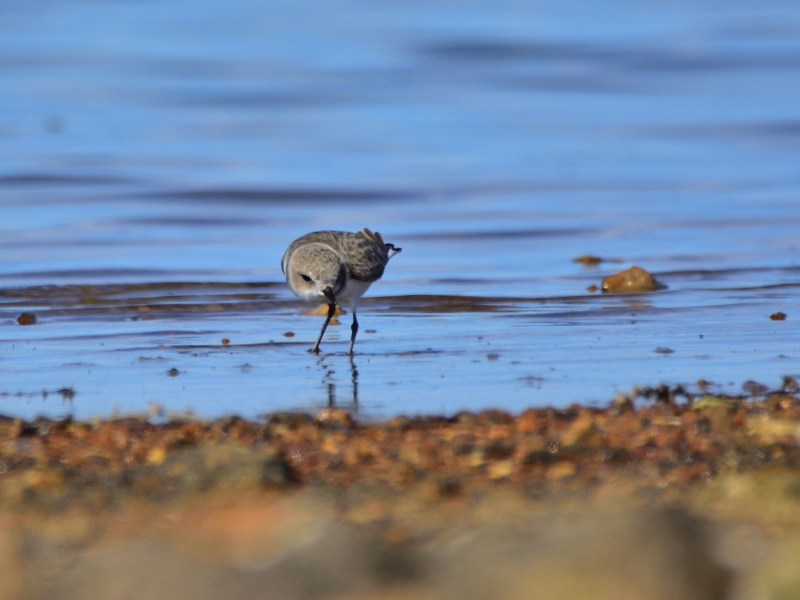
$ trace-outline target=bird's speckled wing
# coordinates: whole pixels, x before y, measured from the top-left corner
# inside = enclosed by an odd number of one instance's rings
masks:
[[[351,234],[342,239],[343,246],[342,251],[345,265],[352,279],[367,282],[372,282],[381,278],[389,258],[387,249],[379,233],[373,233],[366,228],[356,234]]]
[[[374,282],[382,276],[388,260],[388,251],[379,233],[365,229],[355,234],[347,232],[331,231],[320,231],[307,234],[294,241],[287,249],[282,260],[282,269],[285,273],[290,255],[299,247],[307,244],[318,243],[331,247],[340,257],[352,279],[367,282]]]

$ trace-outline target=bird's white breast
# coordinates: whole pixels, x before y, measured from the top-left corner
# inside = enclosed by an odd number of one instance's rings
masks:
[[[336,295],[337,302],[353,310],[357,307],[358,302],[363,295],[369,288],[371,286],[371,282],[366,282],[354,280],[348,277],[345,288]]]

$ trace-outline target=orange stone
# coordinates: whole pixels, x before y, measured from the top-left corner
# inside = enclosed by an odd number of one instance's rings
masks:
[[[634,293],[652,291],[656,290],[658,286],[655,280],[650,273],[636,266],[632,266],[631,268],[607,277],[602,280],[602,292],[625,293]]]

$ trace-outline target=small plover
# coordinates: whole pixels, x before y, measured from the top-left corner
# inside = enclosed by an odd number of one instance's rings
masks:
[[[352,355],[358,327],[356,313],[358,302],[373,282],[380,279],[390,258],[403,250],[385,242],[380,234],[366,228],[357,233],[334,231],[319,231],[304,235],[292,242],[283,256],[281,265],[288,285],[294,294],[303,301],[314,303],[328,303],[327,317],[311,352],[318,353],[321,340],[338,304],[348,307],[354,313],[348,354]]]

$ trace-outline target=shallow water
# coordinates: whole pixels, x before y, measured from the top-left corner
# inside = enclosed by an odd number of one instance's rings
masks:
[[[92,3],[7,3],[0,7],[0,346],[0,412],[23,416],[104,415],[148,410],[253,416],[282,409],[310,410],[333,402],[369,418],[389,415],[602,402],[639,384],[694,386],[702,378],[731,393],[752,379],[773,387],[800,373],[800,162],[800,11],[788,2],[608,3],[463,3],[376,5],[344,1],[267,4],[251,2]],[[316,229],[357,230],[366,225],[403,249],[363,300],[355,358],[346,357],[350,315],[329,329],[319,358],[307,353],[324,318],[307,315],[282,282],[279,258],[294,237]],[[601,295],[586,288],[632,263],[650,270],[666,288],[645,295]],[[621,261],[588,268],[571,260],[587,253]],[[24,311],[38,315],[37,325],[19,326],[15,318]],[[789,315],[784,322],[768,318],[776,310]]]

